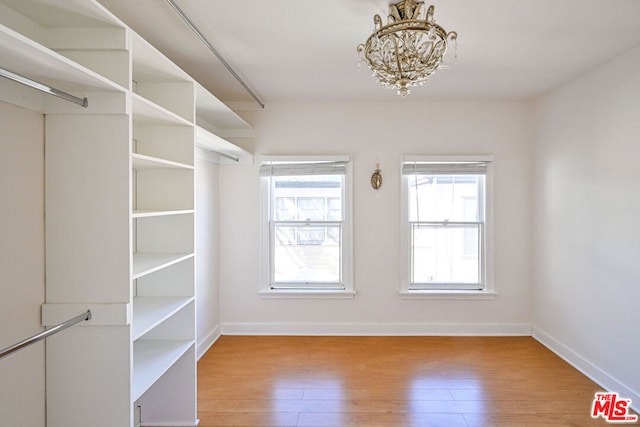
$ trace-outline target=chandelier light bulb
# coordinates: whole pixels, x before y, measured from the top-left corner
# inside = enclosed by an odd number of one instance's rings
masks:
[[[389,15],[387,19],[387,25],[383,25],[379,15],[374,15],[374,31],[364,44],[361,44],[356,48],[361,60],[365,62],[372,71],[375,78],[386,87],[396,89],[399,95],[405,96],[410,93],[410,87],[424,84],[435,71],[444,67],[442,63],[449,41],[457,41],[457,33],[453,31],[447,32],[435,22],[433,4],[425,12],[424,1],[404,0],[389,5]]]

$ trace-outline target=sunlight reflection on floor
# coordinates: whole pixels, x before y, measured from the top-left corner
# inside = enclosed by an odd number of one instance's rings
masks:
[[[452,378],[430,377],[412,378],[408,391],[407,402],[411,425],[419,425],[424,421],[424,414],[455,413],[485,413],[485,402],[481,400],[457,400],[456,390],[463,390],[467,392],[472,392],[477,396],[482,395],[483,391],[482,381],[476,378]]]
[[[333,378],[306,378],[280,378],[274,379],[271,389],[272,403],[272,411],[276,413],[299,412],[301,417],[308,417],[311,413],[318,412],[311,417],[318,423],[318,416],[322,417],[322,425],[339,426],[344,424],[344,403],[346,396],[342,380]],[[276,424],[282,425],[279,420],[275,420]],[[304,420],[299,421],[304,425]]]

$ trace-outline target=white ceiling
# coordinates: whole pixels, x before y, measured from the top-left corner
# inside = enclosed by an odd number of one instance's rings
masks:
[[[539,95],[632,47],[640,45],[640,0],[436,0],[427,2],[435,5],[435,20],[448,31],[459,32],[456,64],[452,48],[444,61],[450,68],[437,72],[424,87],[415,88],[409,96],[411,100],[454,98],[528,99]],[[378,84],[365,66],[359,67],[356,46],[366,40],[373,28],[373,14],[380,14],[386,24],[389,0],[175,0],[177,4],[234,69],[264,102],[291,100],[334,101],[397,101],[398,95]],[[165,0],[100,0],[105,6],[189,73],[223,101],[229,103],[253,102],[252,98],[232,77]]]

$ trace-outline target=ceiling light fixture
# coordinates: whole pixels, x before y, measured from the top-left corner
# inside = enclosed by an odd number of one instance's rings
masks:
[[[457,33],[453,31],[447,32],[439,25],[434,22],[434,5],[431,5],[424,14],[424,1],[405,0],[389,5],[388,25],[382,25],[382,20],[378,14],[374,15],[374,31],[364,44],[360,44],[357,49],[361,59],[366,62],[376,78],[386,87],[397,89],[399,95],[405,96],[410,93],[410,87],[424,84],[435,71],[443,67],[442,63],[449,41],[457,41]]]

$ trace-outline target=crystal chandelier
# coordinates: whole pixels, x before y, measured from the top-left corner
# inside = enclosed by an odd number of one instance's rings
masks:
[[[443,68],[442,61],[447,49],[448,41],[457,41],[457,33],[453,31],[447,33],[441,26],[435,23],[433,5],[424,13],[424,1],[403,0],[389,5],[388,25],[382,25],[382,20],[378,14],[374,15],[374,31],[364,44],[360,44],[357,48],[360,58],[367,63],[373,74],[385,87],[397,89],[399,95],[405,96],[410,93],[410,87],[424,84],[437,69]]]

